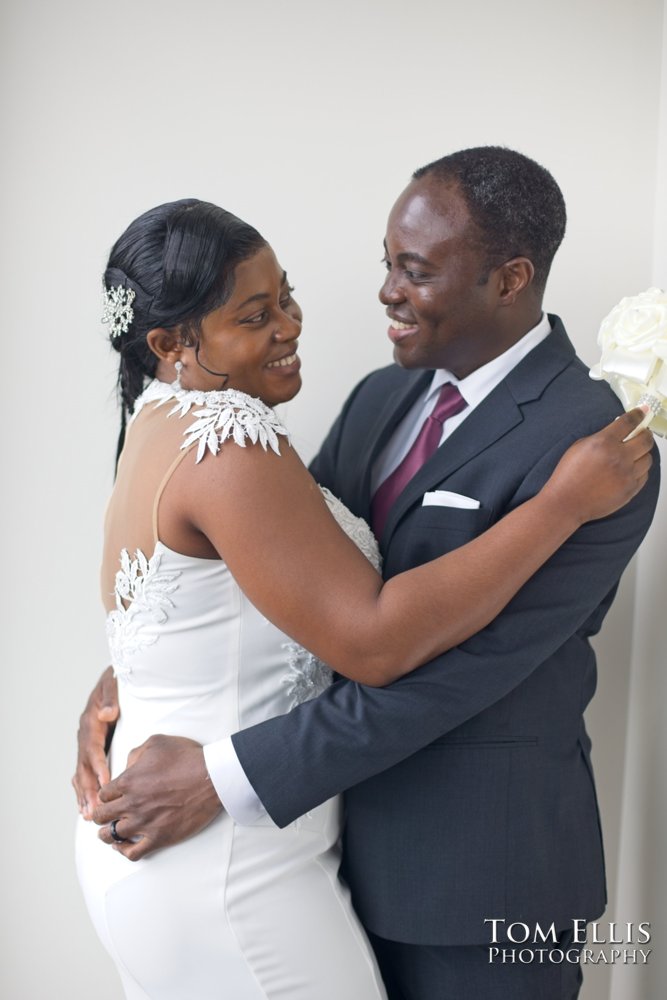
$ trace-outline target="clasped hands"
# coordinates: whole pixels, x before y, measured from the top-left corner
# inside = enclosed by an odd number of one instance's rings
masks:
[[[176,844],[199,832],[213,820],[223,808],[208,774],[201,745],[184,737],[155,735],[130,753],[126,770],[111,782],[106,753],[119,713],[116,684],[111,668],[107,668],[98,682],[80,718],[77,767],[72,781],[82,816],[100,826],[99,838],[133,862],[156,850]]]

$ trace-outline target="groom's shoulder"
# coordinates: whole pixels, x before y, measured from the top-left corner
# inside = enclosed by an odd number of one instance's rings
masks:
[[[410,379],[415,377],[415,369],[407,369],[395,363],[392,363],[383,367],[373,370],[362,380],[362,384],[367,383],[374,385],[385,385],[389,384],[398,386],[407,383]]]
[[[591,379],[588,365],[579,357],[559,317],[550,314],[552,332],[506,376],[505,383],[526,416],[539,414],[550,422],[554,421],[563,431],[569,424],[580,425],[583,433],[589,433],[591,428],[596,429],[618,416],[624,409],[607,382]]]
[[[397,392],[406,387],[419,376],[419,372],[403,368],[394,363],[370,372],[358,383],[350,395],[348,400],[363,399],[379,396],[385,396]]]

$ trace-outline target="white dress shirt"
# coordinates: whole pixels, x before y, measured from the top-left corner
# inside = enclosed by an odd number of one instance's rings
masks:
[[[463,411],[445,420],[440,445],[452,433],[526,355],[547,337],[551,330],[547,316],[543,314],[539,323],[507,351],[460,380],[446,369],[436,370],[429,386],[407,413],[374,464],[371,477],[372,494],[389,474],[400,464],[415,440],[423,424],[435,405],[442,384],[450,382],[457,386],[467,404]],[[249,781],[235,752],[231,736],[204,746],[204,756],[209,775],[217,793],[226,810],[236,822],[242,825],[252,825],[261,819],[266,823],[267,813]]]
[[[435,406],[440,389],[448,381],[457,387],[468,405],[460,412],[444,421],[441,445],[452,433],[526,355],[549,335],[550,327],[547,316],[543,314],[539,323],[509,349],[463,379],[459,379],[446,369],[436,370],[429,386],[407,413],[374,464],[371,476],[371,496],[407,454],[418,435],[423,424]]]

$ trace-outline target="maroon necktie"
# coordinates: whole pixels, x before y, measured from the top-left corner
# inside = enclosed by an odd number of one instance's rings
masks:
[[[456,386],[451,383],[445,383],[440,390],[439,396],[431,414],[426,419],[409,451],[398,466],[380,485],[371,501],[371,525],[376,537],[380,539],[390,510],[395,501],[413,477],[438,448],[442,434],[445,420],[463,410],[468,405]]]

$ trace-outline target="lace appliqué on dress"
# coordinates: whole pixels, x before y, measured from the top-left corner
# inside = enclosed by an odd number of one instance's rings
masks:
[[[339,498],[335,497],[326,487],[319,487],[330,511],[342,529],[366,557],[377,571],[381,573],[382,565],[382,559],[377,541],[370,527],[364,519],[353,514]]]
[[[259,399],[235,389],[205,392],[194,390],[181,390],[155,379],[146,389],[135,405],[135,415],[148,402],[156,402],[160,405],[174,399],[175,403],[168,415],[178,414],[182,418],[195,406],[201,406],[192,413],[197,418],[184,433],[185,439],[181,447],[185,449],[198,442],[196,462],[200,462],[208,449],[214,456],[226,440],[230,439],[243,448],[247,440],[254,444],[258,443],[266,450],[269,446],[276,454],[280,455],[278,435],[285,436],[289,442],[288,432],[272,409]]]
[[[333,670],[295,641],[283,644],[287,657],[288,671],[281,680],[290,699],[290,709],[317,696],[330,686],[333,676]],[[366,521],[353,515],[347,507],[326,488],[320,487],[328,507],[340,526],[379,573],[381,569],[381,558],[377,541]]]
[[[295,642],[287,642],[282,647],[286,653],[288,672],[281,678],[281,684],[285,686],[289,701],[290,710],[296,706],[316,697],[329,687],[333,678],[333,671],[328,666],[299,644]]]
[[[167,609],[174,607],[170,595],[177,589],[180,571],[160,572],[161,552],[155,552],[149,561],[141,551],[137,549],[134,560],[124,548],[121,553],[121,567],[116,575],[115,584],[116,610],[108,613],[106,629],[115,675],[128,676],[131,672],[131,658],[135,653],[157,641],[158,633],[148,630],[146,618],[157,626],[167,620]]]

